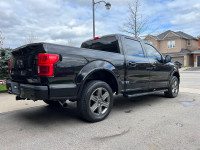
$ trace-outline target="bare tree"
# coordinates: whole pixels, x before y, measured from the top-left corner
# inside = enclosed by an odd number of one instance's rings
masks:
[[[129,14],[130,12],[128,19],[127,17],[127,21],[124,24],[122,28],[122,31],[133,35],[133,36],[137,38],[138,37],[140,37],[141,33],[142,33],[146,30],[147,30],[149,22],[148,18],[144,18],[142,12],[141,14],[139,10],[141,6],[140,1],[141,0],[134,0],[133,2],[128,4],[129,8]]]
[[[38,41],[38,37],[32,32],[26,37],[25,36],[24,44],[28,44],[37,42]]]
[[[69,39],[68,38],[67,43],[66,45],[71,46],[76,46],[77,42],[75,40]]]
[[[2,48],[4,39],[6,38],[4,37],[2,37],[2,32],[0,30],[0,48]]]

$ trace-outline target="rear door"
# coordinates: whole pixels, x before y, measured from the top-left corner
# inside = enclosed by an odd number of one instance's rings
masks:
[[[140,91],[147,90],[149,87],[149,75],[150,71],[146,69],[149,67],[149,63],[148,58],[146,58],[142,47],[140,41],[128,37],[124,37],[124,41],[123,42],[124,46],[124,50],[126,62],[126,84],[125,89],[127,93],[132,93],[136,91]]]
[[[147,55],[148,58],[151,66],[147,69],[150,71],[150,89],[155,89],[164,88],[168,86],[169,76],[171,68],[166,64],[164,63],[162,55],[158,52],[159,51],[152,46],[153,45],[145,44],[145,47]]]

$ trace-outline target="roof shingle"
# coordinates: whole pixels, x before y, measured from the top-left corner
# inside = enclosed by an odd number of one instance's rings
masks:
[[[173,37],[168,38],[170,37],[166,37],[169,33],[173,33],[177,35],[178,36],[174,36],[174,38],[177,37],[175,38],[180,37],[185,39],[189,39],[187,40],[192,39],[193,39],[197,40],[198,39],[194,37],[181,31],[173,32],[175,31],[168,30],[156,36],[154,35],[149,35],[151,36],[157,40],[161,40],[173,38]]]

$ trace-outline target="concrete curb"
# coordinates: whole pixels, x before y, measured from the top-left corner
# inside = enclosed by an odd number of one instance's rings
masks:
[[[0,91],[0,95],[2,93],[8,93],[8,91]]]

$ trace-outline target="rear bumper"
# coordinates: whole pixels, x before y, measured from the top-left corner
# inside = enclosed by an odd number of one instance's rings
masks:
[[[35,100],[45,100],[49,98],[48,95],[48,86],[41,86],[26,84],[22,84],[15,82],[7,81],[7,84],[6,85],[9,92],[18,96],[22,98],[25,98]]]
[[[71,99],[75,100],[77,97],[77,88],[76,84],[51,84],[48,86],[42,86],[29,84],[25,84],[9,81],[7,81],[6,87],[7,85],[8,92],[16,95],[23,99],[40,100],[56,100],[67,99]]]

